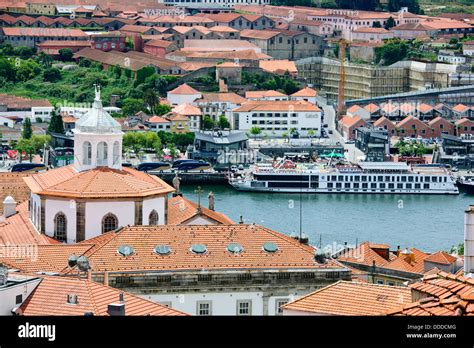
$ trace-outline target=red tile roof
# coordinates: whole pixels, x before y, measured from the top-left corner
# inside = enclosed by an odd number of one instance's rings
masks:
[[[354,316],[383,315],[385,312],[405,304],[411,303],[411,291],[408,287],[389,286],[360,282],[339,281],[331,285],[325,287],[292,302],[285,304],[282,308],[285,310],[326,315],[350,315]]]
[[[3,28],[4,36],[18,36],[41,37],[65,37],[86,38],[88,37],[86,33],[79,29],[74,29],[52,28],[32,28],[16,27],[12,28],[7,27]]]
[[[96,316],[107,316],[108,305],[114,303],[119,303],[119,297],[122,293],[125,306],[125,315],[136,316],[145,316],[149,315],[166,316],[181,316],[186,314],[126,292],[85,279],[74,278],[70,277],[48,276],[44,276],[40,282],[20,307],[20,314],[27,316],[82,316],[86,313],[89,312]],[[77,304],[71,304],[67,303],[67,297],[72,294],[77,295]]]
[[[43,234],[39,233],[32,224],[29,219],[28,202],[23,202],[17,206],[17,213],[5,219],[4,221],[0,222],[0,249],[3,246],[20,246],[37,245],[56,244],[57,242]]]
[[[392,260],[396,259],[395,255],[391,253],[388,253],[388,259],[384,258],[373,249],[370,242],[364,242],[360,244],[355,248],[351,248],[342,254],[337,258],[339,261],[365,265],[372,266],[375,260],[375,266],[382,267],[389,263]]]
[[[7,109],[24,109],[22,108],[28,109],[32,107],[52,107],[51,103],[46,99],[31,99],[23,97],[12,95],[0,93],[0,105],[7,105]]]
[[[441,264],[450,265],[456,262],[457,258],[449,254],[444,251],[438,251],[428,256],[425,260],[426,261],[437,263]]]
[[[291,95],[291,96],[296,97],[316,97],[317,95],[317,91],[309,87],[304,87],[304,88],[292,94]]]
[[[415,292],[423,294],[425,297],[418,301],[387,312],[388,315],[431,316],[445,316],[474,315],[474,279],[465,277],[461,275],[458,276],[441,271],[436,274],[424,276],[422,280],[409,285],[410,288]]]
[[[232,92],[226,92],[224,93],[204,93],[202,94],[202,98],[196,101],[197,102],[227,102],[235,104],[241,104],[247,101],[248,100]]]
[[[168,207],[167,224],[172,225],[184,224],[193,218],[201,216],[205,219],[211,220],[216,224],[233,224],[234,222],[229,218],[225,215],[221,213],[213,211],[205,207],[201,206],[200,213],[197,209],[197,204],[189,200],[179,196],[169,198],[168,203]]]
[[[173,188],[157,177],[129,168],[123,167],[121,171],[107,167],[99,167],[83,172],[77,172],[75,168],[71,165],[32,175],[24,179],[31,191],[38,194],[58,197],[87,198],[142,197],[167,194],[175,190]]]
[[[284,60],[262,60],[260,61],[259,62],[259,67],[263,70],[273,73],[282,75],[286,73],[287,71],[291,74],[296,74],[298,71],[294,61]]]
[[[262,91],[246,91],[245,94],[245,98],[257,98],[276,97],[287,97],[287,95],[277,91],[273,90],[266,90]]]
[[[198,107],[185,103],[177,106],[172,109],[172,113],[173,112],[180,115],[189,116],[201,116],[202,114],[201,110]]]
[[[233,110],[233,112],[266,111],[294,112],[319,112],[320,110],[317,106],[313,104],[306,101],[285,101],[260,100],[258,101],[249,101],[243,104],[239,107]]]
[[[201,93],[188,85],[189,84],[184,83],[171,91],[167,92],[170,94],[181,95],[190,95],[199,94]]]

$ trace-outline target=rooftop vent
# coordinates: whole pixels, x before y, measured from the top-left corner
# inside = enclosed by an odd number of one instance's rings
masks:
[[[67,302],[68,304],[72,304],[74,305],[78,304],[78,298],[76,294],[68,294],[67,297]]]
[[[278,251],[278,247],[275,243],[271,242],[265,242],[263,246],[263,250],[269,253],[276,253],[274,252]]]
[[[70,255],[68,259],[68,264],[70,268],[71,266],[71,268],[76,266],[78,258],[77,257],[75,254],[71,254],[73,255]]]
[[[237,254],[241,253],[244,250],[242,245],[238,243],[231,243],[227,245],[227,250],[232,253]]]
[[[117,251],[120,255],[125,256],[129,256],[133,254],[134,252],[134,248],[128,245],[123,245],[119,247]]]
[[[160,255],[167,255],[171,253],[171,249],[170,246],[166,245],[158,245],[154,248],[154,252]]]
[[[90,264],[88,258],[84,256],[80,256],[77,260],[77,266],[81,272],[82,271],[85,272],[89,270],[90,268]]]
[[[205,245],[201,244],[195,244],[191,246],[190,250],[195,253],[198,254],[203,254],[207,252],[207,247]]]

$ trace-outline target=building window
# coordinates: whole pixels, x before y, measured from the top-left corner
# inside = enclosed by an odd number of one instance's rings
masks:
[[[251,307],[252,301],[250,300],[238,300],[237,303],[237,313],[235,313],[239,316],[244,316],[251,315]]]
[[[197,310],[196,314],[199,316],[208,316],[212,314],[212,303],[209,301],[198,301],[197,304]]]
[[[21,304],[23,302],[23,298],[21,294],[19,295],[17,295],[16,298],[15,304]]]
[[[65,214],[61,212],[57,213],[54,219],[54,238],[59,241],[66,242],[67,236],[67,222]]]
[[[92,147],[90,142],[87,141],[83,143],[83,165],[91,165]]]
[[[152,210],[149,215],[149,225],[154,226],[158,225],[159,217],[157,212],[155,211],[157,210]]]
[[[109,213],[110,214],[105,215],[103,219],[102,220],[102,233],[105,233],[111,231],[116,230],[118,226],[118,221],[117,217],[113,214]]]
[[[380,279],[377,279],[377,284],[384,285],[384,280]]]
[[[290,301],[287,300],[289,299],[277,299],[275,303],[276,305],[275,310],[275,314],[278,315],[282,315],[283,313],[283,309],[281,307]]]
[[[107,145],[105,142],[100,142],[97,146],[97,166],[107,166],[108,162],[107,160],[108,156]]]
[[[119,142],[117,141],[115,141],[113,145],[113,164],[115,165],[119,163],[120,155],[120,150]]]

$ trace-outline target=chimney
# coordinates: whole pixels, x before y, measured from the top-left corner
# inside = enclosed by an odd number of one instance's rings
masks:
[[[474,204],[465,211],[464,228],[464,275],[468,277],[473,277],[474,269]]]
[[[92,280],[92,273],[90,268],[87,272],[87,280],[90,281]]]
[[[398,245],[397,248],[397,257],[400,256],[401,250],[400,249],[400,245]]]
[[[107,286],[109,285],[109,276],[108,271],[105,271],[104,274],[104,285]]]
[[[15,214],[16,214],[16,207],[17,203],[13,198],[12,196],[7,196],[3,202],[3,205],[4,217],[7,218]]]

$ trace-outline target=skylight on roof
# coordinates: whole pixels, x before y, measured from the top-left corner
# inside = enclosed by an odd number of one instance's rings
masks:
[[[207,247],[205,245],[201,244],[193,244],[190,249],[193,252],[197,254],[203,254],[207,252]]]
[[[167,255],[171,253],[171,249],[170,246],[166,245],[157,245],[154,249],[155,253],[159,254],[160,255]]]
[[[120,255],[125,256],[129,256],[133,254],[134,254],[134,248],[128,245],[123,245],[119,247],[117,251]]]
[[[237,254],[241,253],[244,250],[242,245],[238,243],[231,243],[227,245],[227,250],[232,253]]]
[[[274,252],[278,251],[278,247],[275,243],[271,242],[265,242],[263,246],[263,250],[269,253],[274,253]]]

